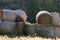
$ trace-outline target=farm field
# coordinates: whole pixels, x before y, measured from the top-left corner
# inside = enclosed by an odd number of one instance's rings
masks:
[[[55,40],[50,38],[46,39],[48,38],[37,37],[33,37],[25,36],[27,37],[23,36],[19,37],[18,36],[14,37],[9,37],[5,35],[4,36],[0,36],[0,40],[51,40]],[[56,40],[58,40],[60,40],[59,38],[55,38],[57,39]]]

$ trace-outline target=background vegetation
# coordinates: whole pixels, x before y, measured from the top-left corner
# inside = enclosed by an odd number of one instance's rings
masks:
[[[50,12],[53,12],[51,11],[55,12],[54,11],[59,12],[60,12],[60,0],[0,0],[0,9],[12,9],[13,10],[17,9],[21,9],[25,11],[26,12],[28,16],[28,20],[26,20],[32,23],[36,22],[35,19],[36,14],[40,11],[42,10],[46,10]]]

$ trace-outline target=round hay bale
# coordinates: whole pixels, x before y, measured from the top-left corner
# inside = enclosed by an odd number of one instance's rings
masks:
[[[37,36],[46,37],[52,38],[59,37],[60,37],[60,30],[59,32],[60,28],[60,27],[54,26],[53,28],[53,25],[49,27],[48,27],[44,25],[39,25],[38,23],[37,28],[37,34],[36,32]]]
[[[1,20],[6,21],[15,21],[16,15],[14,11],[13,10],[3,9],[2,8],[3,14],[3,19]]]
[[[26,13],[22,10],[15,10],[17,16],[15,21],[18,22],[23,21],[21,22],[26,22],[27,18],[27,17]]]
[[[57,12],[51,12],[52,17],[54,17],[54,19],[57,18],[59,19],[59,13]]]
[[[36,36],[37,26],[36,24],[31,24],[33,25],[28,26],[28,35],[32,36]]]
[[[38,12],[38,14],[36,16],[36,20],[38,24],[51,24],[53,20],[51,14],[47,11],[42,11]]]
[[[38,36],[45,37],[49,37],[49,33],[50,31],[49,30],[53,27],[48,27],[43,24],[38,24],[37,26],[37,30],[36,35]]]
[[[53,20],[53,24],[56,25],[60,26],[60,22],[59,13],[57,12],[51,12],[51,13]]]
[[[21,34],[23,33],[23,22],[16,22],[16,23],[18,27],[17,30],[19,31],[16,33]]]
[[[25,33],[31,36],[35,36],[37,26],[35,25],[37,24],[32,24],[29,22],[25,22],[25,26],[24,31]]]
[[[29,22],[25,22],[24,25],[23,30],[23,34],[26,35],[28,34],[28,26],[31,26],[31,23]]]
[[[1,24],[0,29],[0,33],[5,34],[16,33],[16,29],[15,26],[16,28],[16,23],[15,22],[7,21],[3,21]]]

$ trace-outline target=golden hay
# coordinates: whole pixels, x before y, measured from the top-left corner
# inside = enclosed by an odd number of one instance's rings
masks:
[[[0,36],[0,40],[55,40],[50,38],[46,39],[48,38],[36,37],[28,37],[30,36],[24,37],[17,37],[11,38],[5,35],[6,36]],[[56,38],[56,40],[60,40],[60,38]]]

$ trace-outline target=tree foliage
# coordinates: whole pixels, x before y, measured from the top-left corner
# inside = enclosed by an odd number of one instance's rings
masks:
[[[28,20],[26,21],[29,21],[33,23],[34,22],[36,22],[35,19],[36,14],[40,11],[42,10],[46,10],[52,12],[52,11],[55,12],[53,11],[60,12],[60,0],[0,0],[0,9],[12,9],[13,10],[20,9],[24,10],[27,14],[28,16]]]

